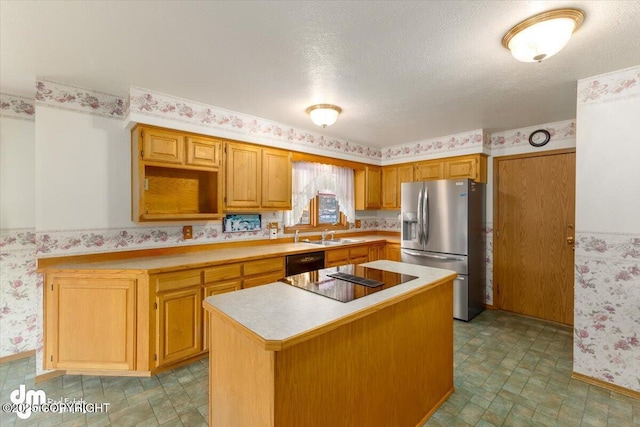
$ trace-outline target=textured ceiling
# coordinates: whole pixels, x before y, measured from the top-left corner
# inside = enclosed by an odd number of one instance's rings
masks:
[[[57,1],[0,1],[0,91],[10,94],[34,96],[35,76],[123,96],[132,85],[272,120],[370,146],[390,146],[482,128],[497,131],[575,118],[576,80],[640,64],[640,1],[584,1],[488,1],[358,2],[291,1],[283,2]],[[501,45],[501,37],[516,23],[538,12],[560,7],[578,7],[586,12],[586,20],[563,51],[542,63],[519,63]],[[323,130],[314,127],[304,110],[313,103],[335,103],[344,109],[336,124]]]

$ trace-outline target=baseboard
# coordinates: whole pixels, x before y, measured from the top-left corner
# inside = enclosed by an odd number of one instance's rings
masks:
[[[485,309],[490,310],[496,310],[496,307],[493,305],[485,304]]]
[[[35,378],[35,383],[38,383],[50,380],[57,377],[65,375],[67,372],[63,370],[57,370],[59,371],[54,371],[48,372],[44,374],[38,375]]]
[[[452,387],[434,406],[423,418],[416,426],[416,427],[423,426],[430,418],[440,407],[454,392],[456,387]]]
[[[16,360],[18,360],[31,357],[36,355],[36,349],[11,355],[8,356],[0,357],[0,364],[2,364],[10,362]]]
[[[573,372],[571,376],[574,379],[596,386],[602,388],[636,399],[640,399],[640,392],[636,391],[620,386],[575,372]]]

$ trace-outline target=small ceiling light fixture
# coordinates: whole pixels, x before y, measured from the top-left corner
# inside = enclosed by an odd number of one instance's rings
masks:
[[[309,115],[313,123],[324,128],[335,123],[339,114],[342,112],[341,108],[335,105],[329,104],[318,104],[310,106],[306,109],[306,113]]]
[[[539,62],[556,54],[567,44],[573,32],[579,28],[584,19],[584,12],[577,9],[556,9],[533,16],[518,24],[506,33],[502,41],[502,45],[509,50],[516,59],[523,62]]]

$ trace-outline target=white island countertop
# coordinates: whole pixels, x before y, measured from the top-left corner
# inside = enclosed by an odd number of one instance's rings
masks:
[[[367,267],[416,276],[417,278],[396,286],[345,303],[279,282],[208,297],[204,303],[205,308],[214,314],[218,313],[238,324],[254,339],[264,344],[266,350],[278,351],[349,322],[401,301],[427,289],[453,280],[457,275],[454,271],[385,260],[381,260],[362,264]]]

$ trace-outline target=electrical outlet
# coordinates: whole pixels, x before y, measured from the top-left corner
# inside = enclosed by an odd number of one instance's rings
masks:
[[[269,238],[273,240],[276,239],[277,239],[278,227],[278,223],[276,222],[269,222],[268,224],[269,234]]]
[[[361,228],[361,220],[357,219],[356,221],[355,219],[355,228]]]
[[[190,226],[183,226],[183,239],[186,240],[194,238],[192,232],[193,234],[192,226],[188,225]]]

